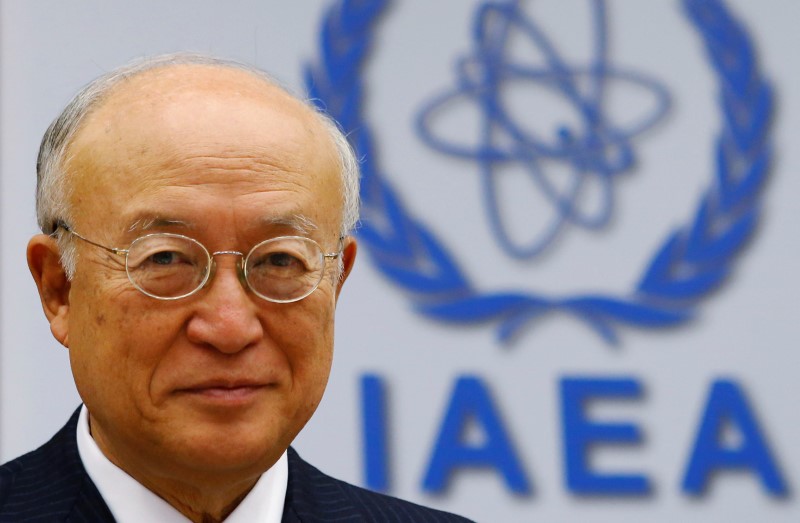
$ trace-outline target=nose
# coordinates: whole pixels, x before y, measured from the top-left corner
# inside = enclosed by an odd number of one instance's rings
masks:
[[[199,292],[195,299],[195,310],[187,325],[187,336],[191,342],[211,347],[223,353],[233,354],[257,343],[264,336],[264,330],[258,315],[258,308],[240,278],[239,258],[232,256],[224,256],[218,259],[217,268],[211,276],[212,279],[206,287]],[[230,252],[214,254],[240,254]]]

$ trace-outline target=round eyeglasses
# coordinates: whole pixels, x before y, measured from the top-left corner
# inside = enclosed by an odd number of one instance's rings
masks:
[[[59,228],[90,244],[112,253],[125,256],[125,265],[128,278],[135,288],[153,298],[164,300],[174,300],[190,296],[205,286],[213,275],[215,268],[214,256],[223,255],[235,255],[244,258],[238,266],[240,277],[254,294],[270,302],[287,303],[302,300],[315,290],[323,279],[326,259],[339,257],[342,252],[326,253],[313,239],[297,236],[285,236],[268,239],[256,245],[246,255],[238,251],[219,251],[211,253],[198,241],[180,234],[164,233],[147,234],[134,240],[127,249],[111,248],[87,239],[64,224],[59,224]]]

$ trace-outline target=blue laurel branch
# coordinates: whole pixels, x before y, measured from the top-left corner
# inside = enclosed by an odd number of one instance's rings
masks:
[[[481,292],[473,286],[447,248],[425,225],[410,216],[378,164],[372,129],[364,116],[364,86],[360,71],[367,60],[377,22],[389,5],[389,0],[340,0],[333,3],[324,16],[320,36],[320,59],[306,67],[306,84],[315,102],[340,122],[362,161],[362,223],[357,233],[361,243],[367,247],[378,270],[408,293],[417,311],[436,320],[465,324],[480,322],[496,322],[497,337],[507,343],[545,314],[560,311],[576,316],[609,343],[618,343],[616,327],[662,328],[681,324],[693,318],[700,302],[727,281],[737,257],[752,236],[759,221],[760,194],[768,178],[771,162],[769,142],[773,97],[770,87],[760,72],[750,39],[742,26],[719,0],[682,0],[688,16],[698,30],[718,80],[722,120],[715,151],[716,173],[689,223],[672,231],[658,248],[631,295],[619,297],[600,295],[549,297],[523,292]]]

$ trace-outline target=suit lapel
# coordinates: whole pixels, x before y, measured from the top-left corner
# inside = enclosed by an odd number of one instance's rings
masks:
[[[87,475],[85,480],[81,487],[75,502],[66,520],[66,521],[78,523],[81,522],[113,522],[115,521],[107,505],[94,484]]]
[[[362,521],[358,515],[359,511],[353,506],[350,500],[337,481],[324,474],[300,458],[294,449],[290,447],[287,452],[289,468],[289,475],[282,523],[329,523],[333,521],[349,522]]]
[[[108,507],[94,484],[86,472],[78,451],[76,435],[80,407],[73,415],[67,424],[54,439],[55,443],[61,446],[60,452],[66,458],[59,468],[59,473],[65,478],[71,478],[77,485],[74,501],[65,520],[71,522],[111,522],[115,521]]]
[[[111,522],[115,520],[84,468],[78,452],[76,434],[78,415],[77,410],[65,426],[48,442],[38,449],[4,466],[4,471],[13,475],[12,483],[0,508],[0,521]]]

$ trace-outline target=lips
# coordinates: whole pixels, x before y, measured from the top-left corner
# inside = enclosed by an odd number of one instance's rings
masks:
[[[205,380],[187,387],[181,387],[181,390],[185,390],[189,391],[194,390],[221,389],[256,388],[266,386],[266,383],[257,380],[247,379],[238,379],[216,378],[214,379]]]
[[[265,389],[269,386],[267,383],[259,381],[247,379],[211,379],[177,389],[177,393],[213,402],[232,403],[237,403],[246,402],[254,398],[257,394]]]

